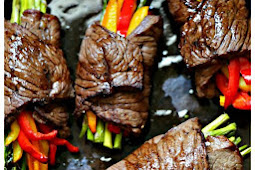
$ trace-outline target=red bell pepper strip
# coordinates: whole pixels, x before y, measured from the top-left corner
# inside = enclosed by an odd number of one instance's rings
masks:
[[[246,92],[242,92],[238,93],[238,94],[233,102],[233,107],[241,110],[251,110],[251,96]]]
[[[50,140],[50,142],[49,140],[50,144],[59,145],[65,145],[70,152],[79,152],[79,148],[72,145],[71,143],[64,139],[62,139],[55,137],[55,138]],[[50,127],[47,126],[43,124],[39,124],[39,126],[40,130],[44,133],[48,133],[51,130]]]
[[[51,142],[49,143],[54,144],[58,146],[59,145],[65,145],[70,152],[79,152],[79,148],[74,146],[69,142],[67,140],[58,138],[55,138],[49,141]]]
[[[228,87],[227,91],[225,95],[226,99],[224,106],[225,109],[232,103],[235,98],[236,95],[238,90],[239,85],[240,71],[240,63],[238,58],[233,58],[235,59],[230,60],[230,62],[228,66],[229,74],[229,78]]]
[[[122,131],[121,130],[118,126],[113,125],[112,123],[108,123],[108,127],[107,127],[109,131],[113,133],[118,134]]]
[[[35,132],[33,131],[29,122],[29,117],[27,117],[32,115],[29,115],[30,113],[26,111],[22,111],[19,115],[18,118],[18,122],[20,126],[20,130],[21,128],[23,131],[30,140],[49,140],[55,138],[57,134],[57,130],[53,130],[53,131],[46,134],[43,134],[39,132]]]
[[[239,58],[240,66],[240,72],[245,81],[247,85],[250,85],[251,83],[251,64],[249,60],[247,60],[249,59],[245,57],[241,57]]]
[[[120,35],[126,36],[129,26],[131,20],[134,12],[136,8],[136,0],[124,0],[124,1],[120,15],[118,24],[117,31]]]
[[[49,150],[50,148],[49,155],[50,165],[55,165],[55,159],[57,148],[58,147],[54,144],[50,143]]]
[[[217,74],[216,75],[216,85],[219,90],[220,90],[223,95],[226,95],[227,90],[228,86],[228,81],[227,76],[226,78],[223,74],[219,73]]]
[[[18,137],[18,141],[20,146],[24,151],[28,153],[33,157],[39,161],[43,163],[46,163],[48,161],[48,157],[43,154],[39,151],[38,150],[38,149],[34,147],[26,136],[22,129],[21,129]]]

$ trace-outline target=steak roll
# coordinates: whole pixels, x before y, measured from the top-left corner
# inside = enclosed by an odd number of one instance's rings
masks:
[[[243,169],[243,159],[239,152],[238,148],[224,136],[219,136],[215,137],[209,136],[205,140],[203,135],[201,131],[201,126],[199,123],[198,118],[192,118],[177,126],[172,128],[167,132],[165,134],[157,136],[147,141],[143,145],[128,156],[119,162],[115,164],[108,168],[108,170],[114,170],[121,169],[125,170],[144,169],[174,169],[178,170],[185,169],[202,169],[206,170],[209,169],[213,170],[226,169],[236,169],[240,170]]]
[[[143,128],[148,117],[149,99],[151,84],[151,76],[152,70],[156,56],[158,40],[162,33],[162,20],[159,16],[147,15],[138,27],[129,35],[126,38],[108,30],[98,23],[92,24],[87,30],[81,45],[79,56],[79,62],[77,67],[75,84],[76,98],[76,115],[80,116],[87,111],[91,110],[100,118],[107,122],[110,122],[126,130],[135,134],[139,134]]]
[[[67,126],[68,114],[63,102],[67,99],[74,97],[74,90],[73,90],[69,72],[62,51],[59,47],[60,31],[60,26],[57,17],[48,14],[44,14],[39,11],[31,10],[26,10],[21,20],[21,26],[17,24],[12,24],[5,20],[5,35],[4,70],[5,80],[4,84],[5,94],[5,122],[8,124],[12,122],[19,113],[22,110],[26,108],[33,110],[33,117],[39,122],[45,124],[50,123],[60,129],[60,134],[65,137],[70,134],[69,129]]]

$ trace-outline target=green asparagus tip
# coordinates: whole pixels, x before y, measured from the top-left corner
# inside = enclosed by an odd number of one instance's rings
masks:
[[[94,141],[94,136],[91,130],[90,129],[89,127],[87,130],[87,139],[91,141]]]
[[[83,119],[81,133],[80,131],[79,138],[82,138],[85,134],[88,128],[87,119],[86,114]]]
[[[232,123],[230,124],[225,127],[218,129],[214,130],[204,133],[205,138],[210,135],[211,136],[216,136],[225,135],[232,131],[235,131],[237,129],[236,124],[237,123]]]
[[[238,145],[241,141],[241,137],[238,137],[238,139],[237,137],[233,143],[236,145]]]
[[[233,136],[228,139],[232,142],[236,141],[235,140],[235,137]]]
[[[118,134],[116,134],[114,142],[114,149],[121,149],[122,139],[122,133]]]
[[[214,130],[224,123],[228,120],[230,119],[229,115],[225,113],[221,115],[217,118],[202,129],[202,131],[204,134],[210,131]]]
[[[137,8],[138,9],[144,6],[145,5],[147,0],[140,0],[140,2]]]
[[[240,153],[242,151],[248,147],[248,145],[244,145],[240,147],[239,148]]]
[[[251,152],[251,147],[250,147],[246,149],[241,152],[241,154],[243,157]]]
[[[102,120],[98,120],[96,130],[96,132],[94,136],[95,140],[93,140],[97,143],[102,143],[104,140],[104,124]]]
[[[108,123],[105,123],[105,130],[104,139],[103,146],[107,147],[111,149],[113,148],[112,143],[112,133],[108,130],[107,126],[108,128]]]

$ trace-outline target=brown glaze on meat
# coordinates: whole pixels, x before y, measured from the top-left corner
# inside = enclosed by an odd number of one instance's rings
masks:
[[[224,169],[231,170],[242,170],[243,168],[243,160],[242,156],[241,156],[238,148],[230,141],[229,141],[227,137],[223,136],[211,137],[213,136],[208,136],[206,140],[207,149],[208,155],[208,160],[210,167],[211,170],[226,170]]]
[[[200,0],[167,0],[168,2],[168,4],[169,10],[175,21],[182,25],[183,24],[190,18],[198,11],[202,4],[203,0],[201,0],[201,2],[198,1]]]
[[[45,43],[53,45],[58,47],[60,44],[60,23],[57,17],[53,15],[48,14],[44,14],[39,11],[30,9],[23,12],[23,16],[21,18],[21,25],[39,37],[39,39],[43,40],[44,42]]]
[[[29,104],[35,103],[39,103],[44,106],[55,99],[60,100],[73,97],[73,90],[70,78],[70,74],[65,61],[62,50],[54,46],[46,44],[35,35],[23,27],[16,24],[12,24],[6,21],[5,22],[5,42],[4,65],[5,84],[4,88],[5,92],[5,117],[11,117],[21,109]],[[63,119],[62,123],[67,120]]]
[[[166,134],[157,136],[150,140],[144,143],[143,145],[121,161],[108,168],[108,170],[127,169],[125,170],[144,169],[174,169],[178,170],[187,169],[195,169],[199,170],[208,169],[209,167],[206,157],[206,148],[203,140],[203,136],[200,130],[201,128],[197,118],[192,118],[181,124],[169,130]]]
[[[247,51],[250,49],[243,45],[248,32],[248,11],[245,5],[245,0],[207,0],[202,6],[200,11],[195,14],[190,20],[185,23],[182,29],[181,39],[180,41],[181,55],[183,56],[184,60],[189,67],[192,67],[207,63],[216,58],[227,59],[236,56],[240,55],[241,50],[243,51]]]
[[[162,32],[162,21],[160,17],[156,16],[147,16],[137,28],[126,39],[120,36],[107,30],[98,24],[96,23],[90,26],[87,31],[80,50],[79,61],[77,68],[77,77],[75,82],[76,98],[76,114],[80,115],[86,111],[91,110],[104,120],[109,121],[135,133],[140,133],[147,119],[148,115],[150,88],[150,70],[154,63],[154,59],[156,58],[157,42]]]

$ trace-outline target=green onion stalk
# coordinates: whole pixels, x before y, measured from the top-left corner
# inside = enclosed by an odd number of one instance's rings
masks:
[[[241,154],[243,157],[250,153],[251,151],[251,147],[250,147],[246,149],[241,152]]]

